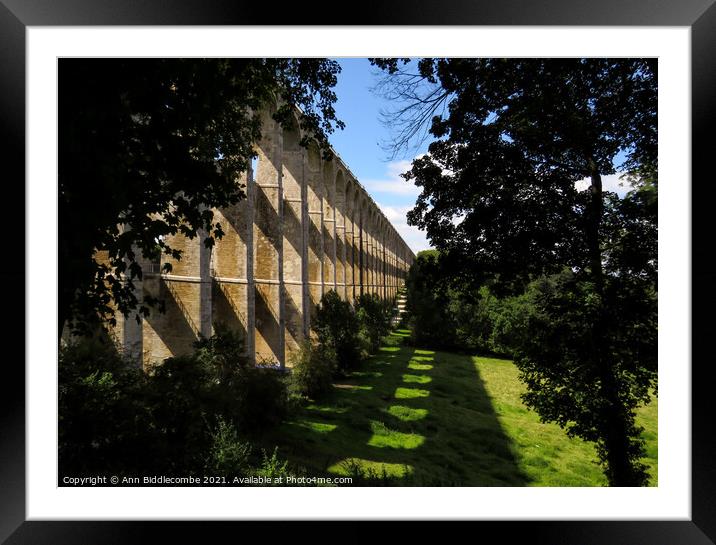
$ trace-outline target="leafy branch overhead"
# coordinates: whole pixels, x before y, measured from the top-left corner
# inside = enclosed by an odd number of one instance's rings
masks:
[[[262,112],[277,104],[273,119],[283,124],[291,122],[295,106],[301,111],[299,122],[304,134],[313,136],[326,157],[330,155],[328,135],[344,124],[335,117],[335,86],[340,68],[336,62],[324,59],[61,59],[59,73],[59,202],[60,332],[67,320],[81,333],[93,329],[104,319],[112,323],[115,308],[126,315],[138,306],[133,280],[142,278],[139,253],[152,260],[164,254],[178,260],[183,252],[169,243],[171,235],[200,236],[209,248],[224,234],[220,223],[215,221],[211,209],[233,205],[245,197],[245,187],[239,183],[239,174],[248,170],[256,143],[261,138]],[[144,315],[155,302],[149,297],[138,309]]]
[[[524,400],[546,420],[556,421],[572,433],[596,443],[610,483],[620,485],[642,484],[646,476],[638,460],[642,451],[632,412],[656,381],[657,175],[657,63],[655,59],[445,59],[375,59],[371,61],[385,72],[381,89],[397,103],[391,115],[395,131],[394,150],[401,150],[426,128],[434,140],[403,176],[422,190],[407,222],[425,231],[434,248],[439,250],[443,269],[456,285],[474,291],[489,283],[493,292],[501,296],[532,290],[535,312],[530,321],[530,341],[515,349],[515,360],[529,389]],[[604,189],[602,177],[622,173],[632,186],[624,198]]]

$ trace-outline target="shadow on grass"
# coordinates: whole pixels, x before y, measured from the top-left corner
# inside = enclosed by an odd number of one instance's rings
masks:
[[[282,456],[311,475],[342,475],[354,477],[354,485],[463,486],[523,486],[528,479],[519,469],[509,440],[499,423],[483,383],[471,358],[467,356],[418,349],[402,345],[406,332],[398,330],[387,337],[379,352],[368,360],[362,368],[336,384],[333,392],[319,402],[308,404],[293,420],[282,427],[268,439],[278,445]]]

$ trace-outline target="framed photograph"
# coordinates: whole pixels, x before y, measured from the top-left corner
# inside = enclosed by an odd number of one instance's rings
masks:
[[[705,167],[716,146],[712,123],[716,90],[716,9],[709,0],[682,2],[677,7],[644,0],[623,3],[549,2],[524,6],[518,1],[426,6],[420,13],[399,1],[372,15],[360,14],[349,25],[317,24],[290,7],[275,20],[257,16],[249,4],[183,2],[172,9],[79,1],[63,6],[44,1],[0,0],[1,113],[8,198],[6,281],[8,307],[7,347],[23,346],[7,359],[9,371],[3,381],[0,539],[10,543],[132,542],[155,531],[184,540],[207,531],[195,520],[225,526],[234,521],[329,520],[468,520],[512,538],[523,535],[538,543],[715,543],[716,472],[713,457],[710,359],[706,351],[714,274],[710,265],[711,227],[698,205],[709,206],[712,174]],[[58,309],[58,150],[62,133],[57,117],[71,93],[76,96],[76,117],[90,111],[93,64],[81,65],[82,59],[94,58],[111,86],[136,76],[131,63],[146,59],[337,59],[345,71],[366,58],[573,59],[577,58],[646,59],[634,79],[653,69],[658,76],[658,171],[664,181],[658,212],[658,379],[659,411],[654,408],[647,468],[651,486],[606,486],[598,470],[593,483],[572,449],[561,457],[572,473],[586,472],[581,479],[536,481],[504,466],[495,480],[467,476],[462,484],[450,485],[453,472],[398,487],[390,478],[408,476],[412,470],[400,456],[385,456],[379,471],[405,470],[355,487],[188,486],[184,483],[117,486],[91,469],[64,471],[58,465],[57,319]],[[316,280],[325,294],[325,275],[351,300],[366,291],[393,300],[415,256],[415,242],[391,226],[403,202],[373,200],[372,191],[388,191],[388,180],[362,180],[351,173],[351,160],[341,155],[331,168],[332,189],[318,190],[319,231],[327,229],[323,211],[330,210],[331,243],[345,251],[342,263],[335,250],[328,274],[321,256]],[[287,311],[286,300],[318,303],[311,290],[310,236],[293,243],[287,226],[278,232],[289,251],[302,252],[308,273],[284,264],[275,283],[270,271],[262,280],[249,256],[244,274],[229,275],[209,250],[196,249],[197,291],[205,274],[230,310],[234,287],[246,284],[244,335],[248,335],[247,353],[263,366],[285,367],[292,321],[307,323],[300,308]],[[248,169],[251,203],[266,199],[267,209],[294,211],[306,234],[311,230],[311,181],[301,182],[289,163],[298,152],[300,135],[293,139],[289,123],[279,126]],[[429,397],[431,355],[410,350],[410,375],[404,375],[387,412],[399,419],[423,418],[434,406],[404,402],[412,395]],[[175,318],[151,324],[152,335],[124,320],[120,333],[124,350],[137,349],[145,372],[152,356],[173,357],[181,352],[169,345],[186,342],[174,333]],[[215,338],[217,309],[189,311],[193,297],[174,293],[178,316],[185,315],[199,338]],[[373,436],[357,438],[387,449],[413,449],[427,440],[423,435],[372,429]],[[257,207],[246,227],[252,245],[271,238],[275,223]],[[193,283],[194,273],[166,268],[161,258],[146,269],[171,290],[172,281]],[[351,418],[338,416],[302,423],[323,431],[342,426],[343,440],[350,441]],[[336,474],[364,477],[375,468],[359,457],[345,459]],[[285,164],[275,187],[267,174],[276,141]],[[362,260],[348,259],[351,249],[376,261],[382,280],[375,280]],[[60,97],[60,78],[71,64],[82,67]],[[308,179],[319,152],[295,169]],[[351,196],[365,213],[344,213]],[[426,463],[443,453],[423,448]],[[272,315],[281,331],[272,345]],[[459,426],[445,420],[449,433],[459,436]],[[273,312],[269,295],[275,292],[278,311]],[[395,236],[373,237],[382,228]],[[531,433],[518,425],[510,434]],[[380,390],[369,401],[381,403]],[[487,445],[485,453],[504,447]],[[339,387],[361,388],[350,382]],[[173,521],[160,526],[149,521]]]

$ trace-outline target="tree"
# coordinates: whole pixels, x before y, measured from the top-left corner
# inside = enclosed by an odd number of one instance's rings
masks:
[[[557,421],[575,435],[595,442],[610,485],[641,485],[647,480],[639,459],[643,452],[634,421],[634,408],[647,399],[645,391],[656,383],[656,291],[657,87],[656,60],[644,59],[421,59],[417,71],[434,96],[445,102],[447,114],[431,116],[430,132],[436,139],[425,156],[415,159],[404,177],[423,189],[414,208],[408,214],[408,222],[425,230],[433,245],[458,264],[465,282],[478,282],[494,275],[498,281],[493,287],[505,293],[518,292],[538,276],[569,273],[556,290],[545,290],[536,300],[541,319],[531,321],[535,339],[514,358],[529,389],[524,399],[544,420]],[[625,199],[603,189],[602,177],[624,171],[636,183]],[[416,80],[404,61],[386,59],[373,61],[397,81]],[[438,112],[435,102],[423,102],[416,83],[404,95],[403,112],[428,107]],[[586,179],[588,188],[580,190],[576,182]]]
[[[458,324],[452,314],[448,312],[448,306],[450,299],[449,279],[446,273],[449,268],[445,266],[436,250],[423,250],[418,253],[408,272],[406,279],[407,298],[406,309],[410,318],[411,335],[414,342],[440,348],[455,348],[455,334]]]
[[[138,253],[152,260],[164,253],[180,260],[182,252],[168,244],[166,235],[202,236],[208,248],[223,234],[222,226],[214,221],[211,208],[230,206],[246,196],[236,177],[248,168],[261,132],[260,112],[278,103],[273,118],[282,123],[288,122],[296,105],[301,111],[300,124],[307,134],[313,134],[327,157],[329,153],[327,135],[344,124],[335,118],[333,90],[340,65],[327,59],[61,59],[59,66],[59,333],[68,322],[76,333],[87,333],[105,321],[113,324],[115,309],[127,315],[133,308],[146,315],[156,300],[147,297],[140,307],[134,293],[134,280],[143,278]],[[96,258],[99,249],[107,253],[106,263]]]

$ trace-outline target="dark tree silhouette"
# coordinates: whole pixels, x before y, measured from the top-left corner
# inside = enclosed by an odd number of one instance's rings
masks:
[[[532,338],[514,357],[529,390],[523,399],[546,420],[559,422],[569,433],[595,442],[610,485],[640,485],[646,482],[645,468],[639,461],[644,449],[634,422],[634,408],[648,399],[649,388],[656,385],[656,288],[657,88],[656,59],[421,59],[415,72],[405,58],[372,60],[387,73],[384,88],[393,81],[394,98],[404,100],[393,114],[409,122],[426,122],[426,110],[432,113],[429,131],[436,138],[426,155],[415,160],[405,178],[423,189],[414,208],[408,214],[409,223],[426,230],[430,240],[460,274],[465,283],[497,277],[496,286],[506,293],[516,291],[540,275],[558,275],[536,288]],[[603,189],[602,176],[626,171],[634,186],[624,199]],[[396,121],[398,146],[412,134]],[[575,182],[585,179],[587,188],[581,191]],[[426,82],[422,92],[418,80]]]
[[[205,232],[204,243],[209,247],[223,234],[221,225],[214,222],[210,208],[230,205],[245,197],[236,176],[247,169],[253,153],[253,145],[260,137],[260,109],[275,103],[280,105],[273,117],[280,122],[287,122],[295,105],[301,109],[301,126],[314,135],[326,154],[330,153],[326,135],[344,124],[335,118],[333,90],[340,65],[327,59],[60,59],[59,64],[59,333],[68,322],[76,333],[87,333],[105,322],[114,322],[114,308],[126,314],[138,307],[133,281],[143,275],[135,253],[154,259],[165,253],[179,260],[181,251],[168,245],[165,236],[180,233],[192,238]],[[109,264],[96,260],[96,250],[107,251]],[[147,298],[138,310],[145,314],[155,301]]]

